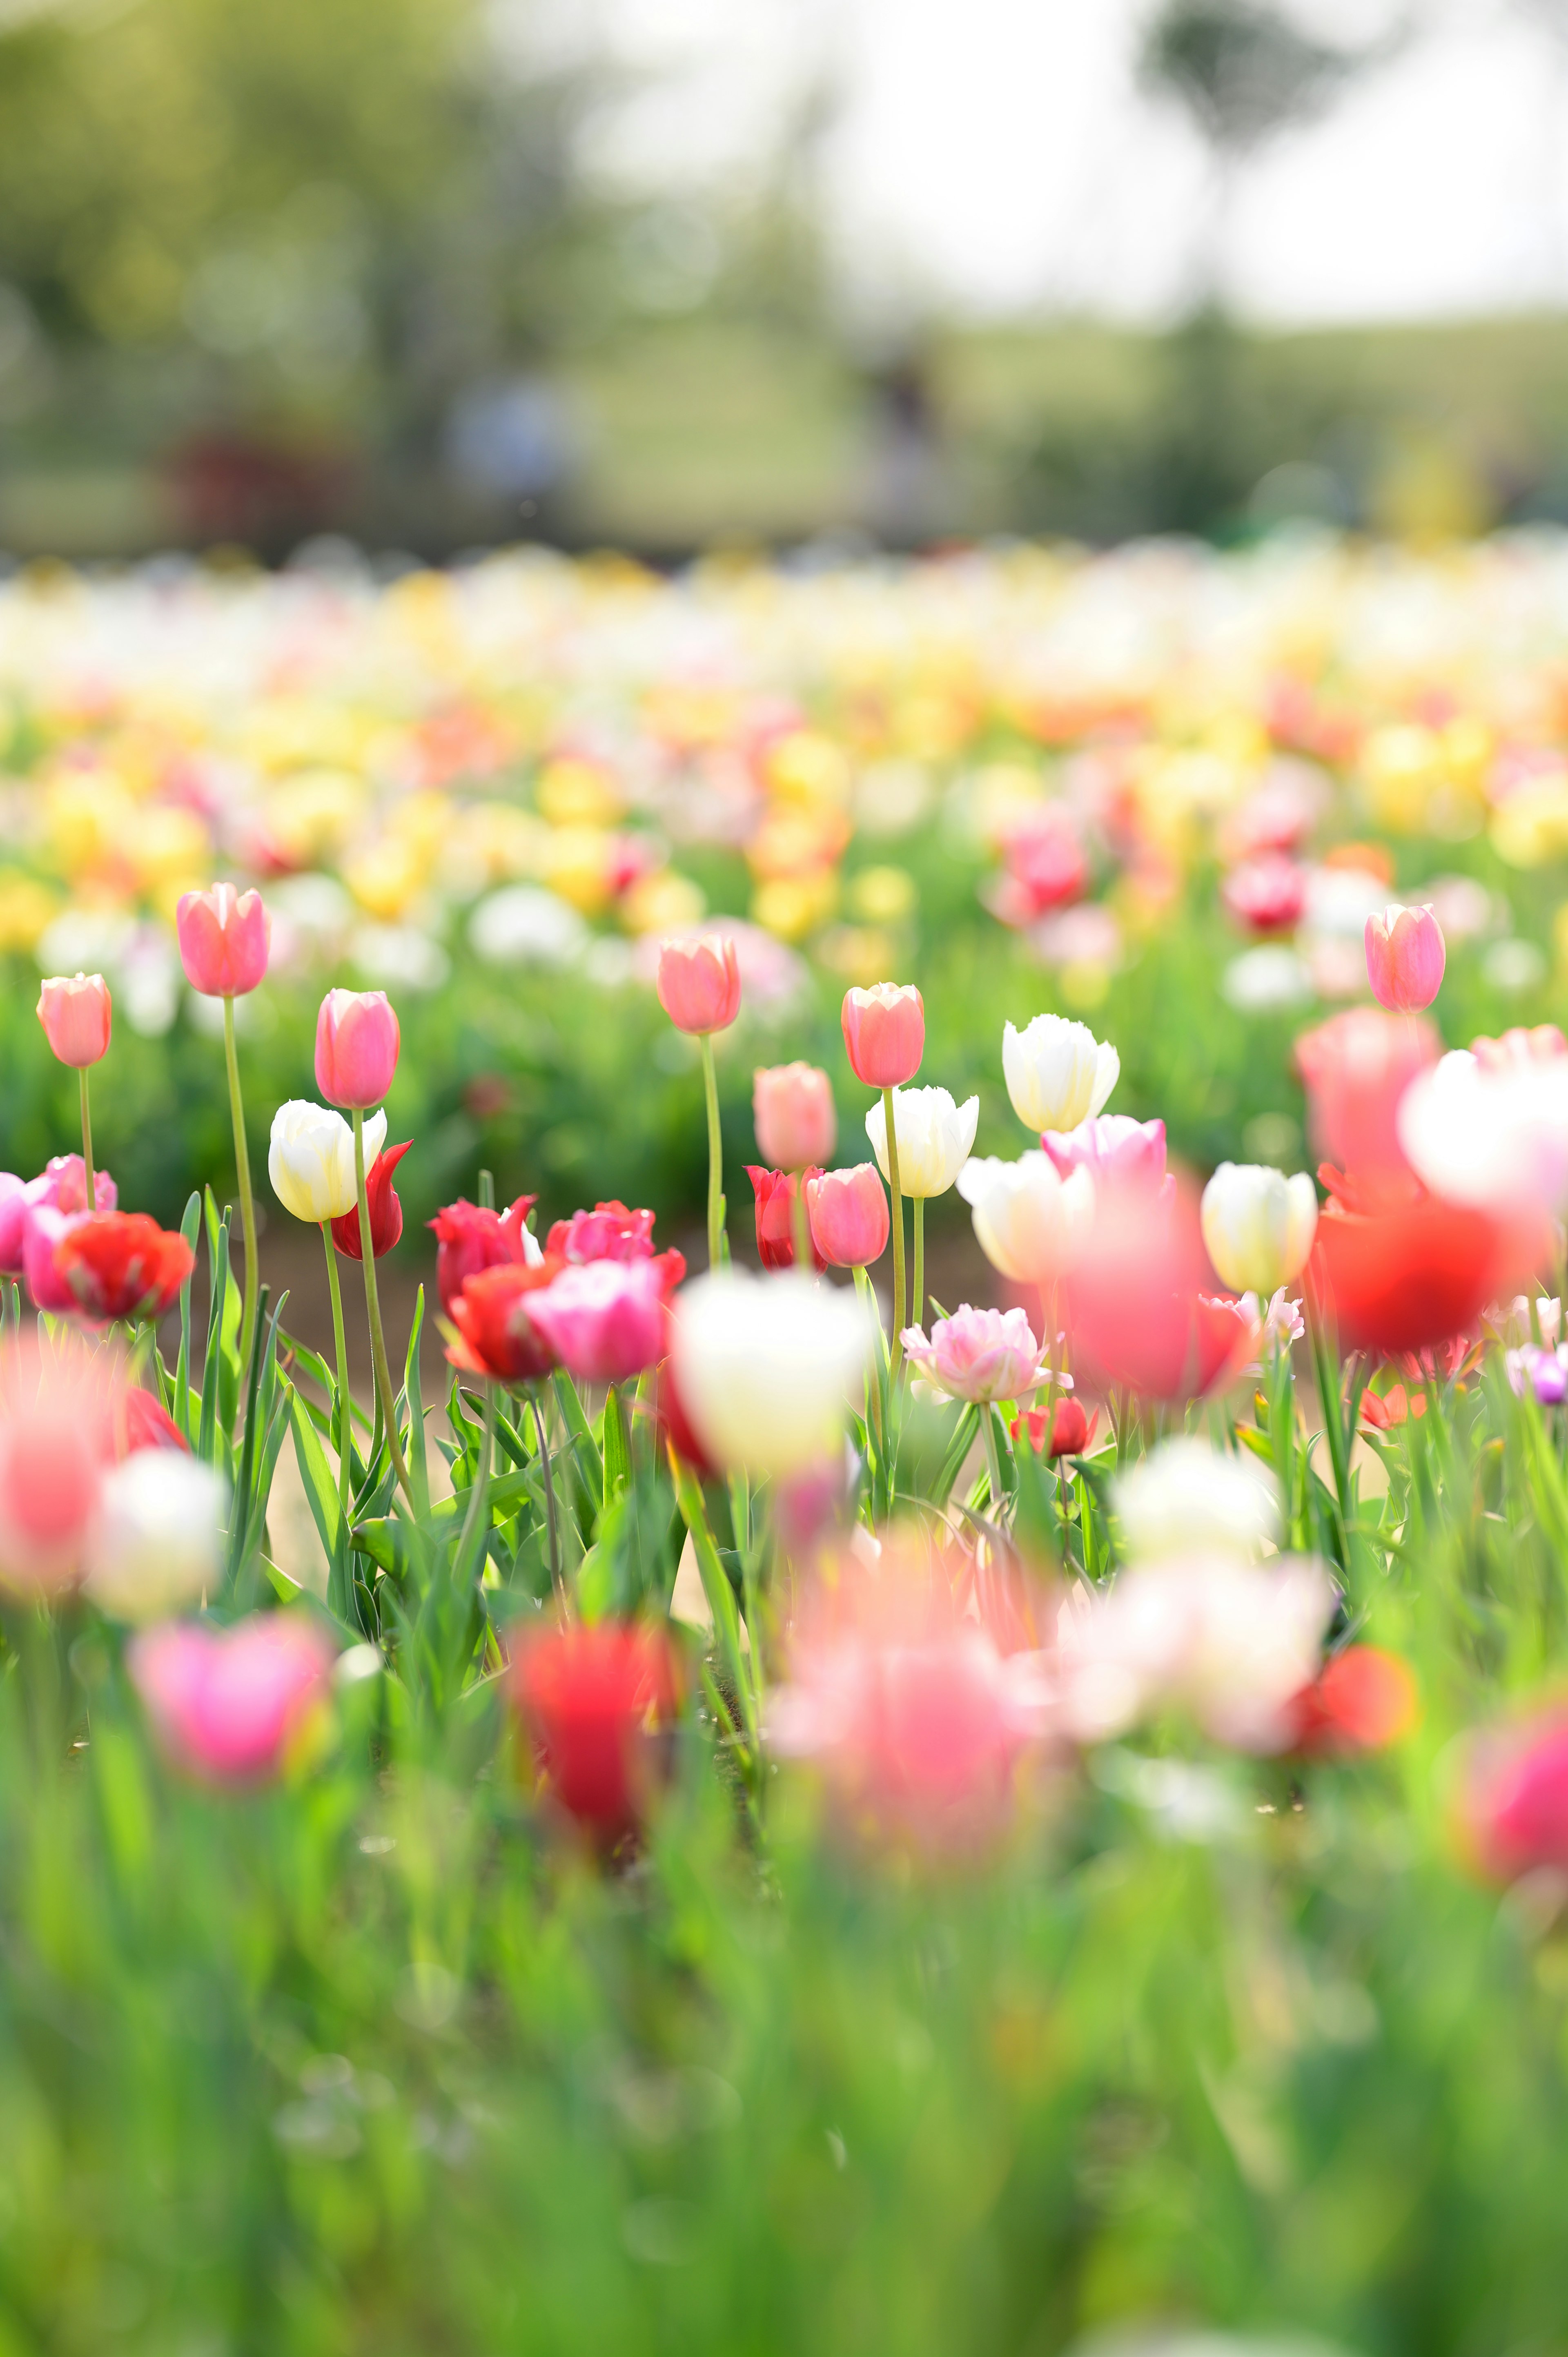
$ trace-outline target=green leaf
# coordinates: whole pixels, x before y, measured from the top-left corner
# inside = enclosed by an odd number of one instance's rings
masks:
[[[430,1496],[425,1426],[420,1383],[419,1350],[424,1310],[424,1291],[419,1286],[405,1361],[404,1394],[410,1416],[408,1459],[415,1512],[422,1518],[430,1512]]]

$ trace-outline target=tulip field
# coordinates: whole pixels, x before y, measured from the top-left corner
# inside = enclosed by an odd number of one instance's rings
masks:
[[[0,584],[4,1124],[0,1288],[0,2352],[823,2352],[823,2357],[1551,2357],[1568,2349],[1568,540],[1541,534],[1423,554],[1303,538],[1245,551],[984,549],[909,563],[725,560],[663,581],[618,560],[499,556],[446,574],[29,571]]]

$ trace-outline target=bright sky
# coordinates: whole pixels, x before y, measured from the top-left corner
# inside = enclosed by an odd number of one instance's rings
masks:
[[[588,16],[615,52],[652,77],[641,93],[606,116],[595,161],[609,177],[679,186],[746,168],[816,60],[827,66],[839,104],[819,154],[817,184],[847,284],[863,305],[897,310],[924,296],[978,312],[1062,307],[1156,318],[1179,307],[1190,282],[1208,187],[1203,151],[1179,114],[1149,103],[1133,82],[1136,29],[1151,0],[564,0],[579,40]],[[1568,5],[1560,51],[1526,0],[1405,0],[1415,35],[1319,124],[1286,135],[1242,172],[1224,251],[1231,300],[1255,316],[1284,321],[1467,313],[1568,300]],[[1302,23],[1351,39],[1378,31],[1397,12],[1394,0],[1294,0]]]

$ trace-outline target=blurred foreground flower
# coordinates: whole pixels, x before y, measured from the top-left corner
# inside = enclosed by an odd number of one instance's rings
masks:
[[[194,1266],[195,1252],[180,1233],[164,1231],[147,1215],[113,1211],[89,1215],[72,1222],[54,1248],[54,1272],[68,1288],[74,1306],[85,1317],[96,1320],[156,1318],[161,1316],[178,1297]]]
[[[1173,1185],[1152,1198],[1144,1188],[1122,1186],[1098,1196],[1092,1225],[1066,1286],[1067,1316],[1077,1371],[1091,1389],[1104,1394],[1120,1385],[1147,1398],[1169,1401],[1204,1396],[1233,1381],[1251,1359],[1262,1336],[1257,1304],[1211,1294],[1195,1202],[1187,1189]]]
[[[1455,1812],[1461,1845],[1474,1865],[1493,1880],[1510,1881],[1542,1867],[1568,1874],[1568,1712],[1556,1704],[1523,1724],[1481,1731],[1471,1737],[1461,1757],[1455,1789]]]
[[[299,1611],[275,1611],[253,1615],[223,1631],[203,1624],[172,1623],[148,1630],[133,1641],[127,1663],[161,1747],[174,1764],[204,1780],[231,1786],[263,1782],[277,1773],[306,1738],[311,1722],[324,1705],[334,1650],[322,1631]]]
[[[1437,996],[1444,976],[1446,952],[1442,930],[1430,907],[1411,908],[1393,903],[1382,914],[1367,917],[1365,941],[1368,976],[1373,994],[1382,1006],[1396,1013],[1415,1013],[1426,1008]]]
[[[512,1668],[511,1695],[529,1728],[540,1768],[553,1798],[586,1833],[608,1844],[621,1838],[641,1823],[657,1777],[651,1730],[673,1711],[677,1697],[674,1664],[668,1641],[658,1630],[608,1621],[542,1634],[522,1646]]]
[[[82,1569],[87,1537],[99,1506],[109,1398],[89,1380],[83,1363],[42,1351],[30,1337],[8,1342],[0,1351],[0,1585],[15,1592],[48,1593],[72,1585]]]
[[[227,1494],[219,1471],[188,1453],[166,1448],[142,1448],[128,1456],[105,1476],[86,1547],[86,1591],[103,1611],[123,1621],[152,1622],[197,1601],[217,1585]]]
[[[683,1289],[674,1307],[672,1357],[681,1399],[703,1449],[720,1466],[781,1477],[823,1463],[841,1447],[852,1385],[856,1391],[874,1340],[869,1318],[854,1295],[815,1285],[798,1272],[762,1280],[733,1268],[700,1278]]]

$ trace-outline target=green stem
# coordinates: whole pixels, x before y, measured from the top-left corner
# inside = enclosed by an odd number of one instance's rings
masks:
[[[906,1321],[905,1249],[903,1206],[896,1125],[894,1092],[891,1087],[882,1090],[891,1205],[891,1225],[894,1258],[894,1291],[891,1351],[891,1369],[896,1375],[902,1361],[902,1333]]]
[[[338,1418],[337,1439],[339,1476],[339,1495],[343,1513],[347,1518],[350,1500],[351,1412],[348,1373],[346,1339],[339,1282],[329,1222],[320,1223],[327,1261],[332,1312],[337,1366]]]
[[[536,1385],[531,1389],[529,1395],[535,1423],[543,1482],[550,1568],[553,1591],[564,1614],[568,1607],[561,1566],[555,1501],[549,1447],[539,1391]]]
[[[988,1403],[983,1403],[980,1407],[981,1430],[987,1470],[992,1514],[993,1518],[1001,1512],[1006,1495],[1002,1480],[992,1408]]]
[[[700,1038],[706,1104],[709,1152],[709,1178],[707,1216],[709,1264],[711,1269],[720,1266],[724,1215],[722,1187],[722,1138],[712,1035],[703,1033]]]
[[[925,1301],[924,1269],[924,1218],[925,1198],[914,1197],[912,1204],[913,1233],[913,1296],[911,1307],[911,1323],[923,1327]]]
[[[241,1364],[247,1364],[255,1318],[257,1246],[254,1208],[236,1047],[232,995],[225,995],[223,1001],[225,1053],[244,1247],[244,1274],[240,1351]]]
[[[490,1458],[495,1430],[496,1408],[496,1385],[488,1378],[484,1384],[485,1400],[482,1439],[478,1455],[454,1566],[454,1578],[460,1581],[467,1566],[470,1544],[483,1520],[488,1521]]]
[[[366,1299],[377,1388],[394,1471],[412,1505],[413,1501],[410,1475],[403,1453],[394,1411],[393,1398],[380,1309],[366,1180],[362,1109],[353,1109],[356,1182]]]
[[[86,1209],[91,1214],[96,1211],[94,1169],[90,1112],[88,1067],[83,1066],[79,1070],[81,1115],[83,1152]]]

